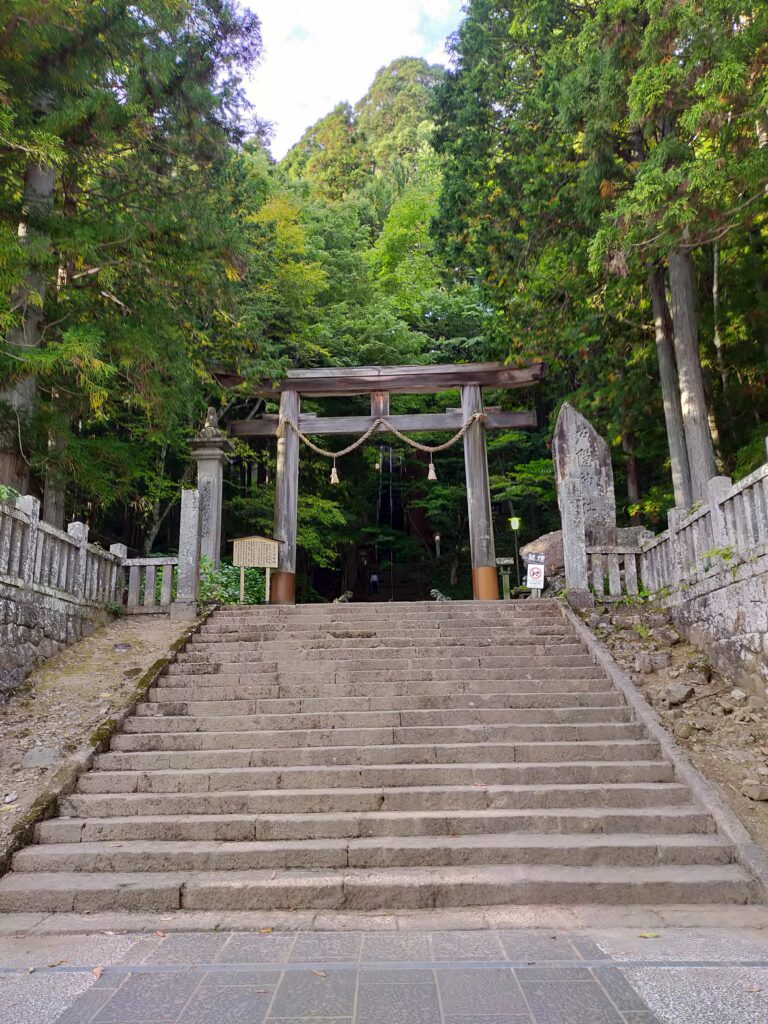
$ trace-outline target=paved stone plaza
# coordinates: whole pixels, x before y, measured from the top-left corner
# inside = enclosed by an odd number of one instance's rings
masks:
[[[530,930],[220,933],[48,935],[0,939],[0,1024],[311,1024],[695,1024],[764,1024],[768,1017],[768,934],[761,930],[664,929],[659,932],[627,928],[573,932]]]

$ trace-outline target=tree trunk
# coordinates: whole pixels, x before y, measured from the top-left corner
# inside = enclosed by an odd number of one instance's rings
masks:
[[[30,472],[22,447],[22,423],[34,410],[36,387],[34,376],[22,376],[8,387],[0,391],[0,400],[12,408],[15,415],[9,420],[8,428],[0,439],[0,482],[7,484],[26,494],[30,486]],[[46,286],[45,276],[40,269],[29,266],[23,283],[12,297],[12,307],[21,313],[21,324],[9,331],[6,340],[9,347],[30,348],[39,346],[42,337],[43,309]],[[29,166],[25,174],[22,217],[18,230],[19,243],[23,246],[34,230],[29,221],[34,222],[36,216],[45,215],[52,207],[55,178],[53,169],[35,164]]]
[[[717,475],[714,451],[708,420],[708,413],[702,369],[699,355],[694,276],[690,253],[679,250],[669,255],[669,278],[675,354],[677,366],[684,428],[689,460],[693,502],[706,501],[706,487],[708,480]]]
[[[641,494],[638,460],[636,453],[636,439],[633,431],[628,430],[623,432],[622,447],[627,456],[626,472],[627,476],[627,492],[629,505],[639,505]],[[640,512],[636,511],[630,515],[633,521],[638,519]]]
[[[649,283],[655,327],[655,335],[670,459],[673,485],[676,506],[688,508],[692,505],[690,472],[677,369],[673,346],[673,332],[672,321],[667,302],[663,267],[655,266],[649,276]]]

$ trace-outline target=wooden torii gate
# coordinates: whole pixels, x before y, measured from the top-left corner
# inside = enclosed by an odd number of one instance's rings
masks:
[[[284,379],[254,389],[253,397],[280,397],[280,414],[265,414],[229,424],[230,435],[237,437],[276,436],[277,442],[275,537],[280,543],[278,569],[272,574],[271,601],[276,604],[294,604],[295,592],[298,482],[300,438],[292,426],[309,435],[364,434],[381,417],[402,433],[457,431],[472,421],[464,436],[465,465],[474,598],[491,601],[499,598],[485,437],[485,429],[527,429],[537,425],[535,411],[507,412],[483,406],[483,388],[508,389],[527,387],[540,381],[544,372],[542,363],[516,368],[500,363],[479,363],[475,364],[302,369],[289,371]],[[457,388],[461,391],[461,407],[437,414],[389,415],[389,395],[437,393]],[[359,396],[371,395],[371,416],[326,417],[301,412],[301,397]],[[232,384],[242,380],[233,375],[216,374],[221,383]],[[387,433],[387,426],[379,423],[374,433]]]

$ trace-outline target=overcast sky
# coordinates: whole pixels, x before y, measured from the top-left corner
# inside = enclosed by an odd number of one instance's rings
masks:
[[[366,92],[378,69],[400,56],[422,56],[431,62],[446,63],[444,40],[460,24],[462,0],[284,0],[249,0],[249,5],[261,18],[264,43],[264,57],[248,89],[259,116],[274,123],[273,154],[279,159],[300,138],[305,129],[341,101],[355,102]]]

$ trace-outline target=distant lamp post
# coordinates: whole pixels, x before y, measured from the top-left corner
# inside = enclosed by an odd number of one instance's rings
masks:
[[[433,538],[435,546],[436,559],[439,560],[441,556],[441,537],[439,533],[435,533]]]
[[[518,588],[521,584],[520,567],[518,548],[518,533],[521,523],[520,517],[512,516],[509,520],[510,526],[513,532],[515,544],[515,560]]]

